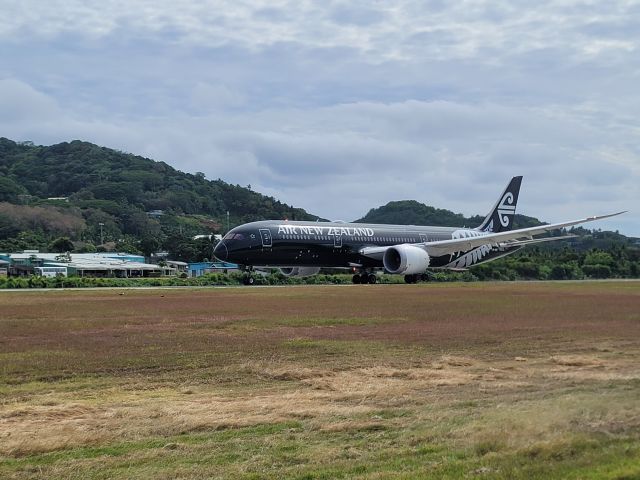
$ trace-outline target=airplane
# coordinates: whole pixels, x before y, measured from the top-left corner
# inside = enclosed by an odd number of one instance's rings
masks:
[[[250,285],[254,283],[252,272],[255,268],[278,268],[287,276],[309,276],[317,274],[321,268],[347,268],[356,272],[352,279],[353,283],[376,283],[377,279],[375,272],[382,269],[388,273],[404,275],[405,283],[414,283],[426,277],[427,270],[438,269],[458,271],[511,254],[530,244],[569,238],[574,236],[533,238],[537,235],[575,225],[611,217],[625,212],[589,217],[577,220],[511,230],[523,176],[515,176],[510,182],[482,223],[476,228],[324,222],[269,220],[244,224],[230,230],[216,246],[213,253],[219,260],[237,263],[246,273],[243,277],[243,284]]]

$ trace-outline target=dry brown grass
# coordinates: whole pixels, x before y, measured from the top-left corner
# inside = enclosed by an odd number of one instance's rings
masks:
[[[551,357],[552,362],[558,365],[564,366],[577,367],[583,367],[587,366],[592,367],[604,367],[605,363],[596,358],[582,355],[561,355]]]
[[[29,403],[16,401],[0,407],[0,431],[4,440],[0,444],[0,454],[21,455],[83,445],[94,445],[118,439],[135,439],[157,436],[167,437],[186,432],[239,427],[297,419],[311,419],[325,431],[359,428],[378,424],[369,420],[342,420],[350,417],[368,414],[380,409],[406,407],[438,400],[440,396],[454,393],[461,398],[473,398],[472,392],[506,393],[529,387],[541,390],[550,377],[568,378],[567,372],[548,367],[543,358],[525,365],[476,360],[468,357],[463,360],[446,354],[423,366],[407,366],[403,368],[382,365],[342,370],[300,368],[296,363],[275,365],[265,362],[242,363],[238,370],[259,379],[275,380],[283,383],[248,392],[233,391],[226,394],[209,385],[129,391],[118,389],[105,390],[99,399],[89,398],[82,402],[70,395],[36,395],[30,398]],[[570,378],[593,379],[593,375],[582,368],[596,365],[604,369],[601,379],[640,379],[640,372],[636,368],[633,376],[627,372],[635,367],[626,358],[606,365],[594,358],[583,355],[580,362],[571,361],[567,364],[578,373]],[[531,416],[530,424],[510,425],[526,438],[540,438],[533,426],[545,433],[549,427],[543,418],[561,417],[561,410]]]

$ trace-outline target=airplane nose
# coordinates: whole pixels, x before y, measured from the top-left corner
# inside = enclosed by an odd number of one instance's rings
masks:
[[[228,250],[226,246],[224,241],[220,241],[216,246],[213,252],[216,258],[220,259],[218,260],[224,261],[228,259]]]

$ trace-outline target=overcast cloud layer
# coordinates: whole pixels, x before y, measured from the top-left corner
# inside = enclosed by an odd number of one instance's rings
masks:
[[[179,169],[245,185],[326,218],[352,220],[391,200],[410,199],[468,214],[484,214],[512,175],[525,175],[518,211],[552,222],[628,209],[630,214],[593,225],[640,237],[640,3],[626,1],[505,2],[384,1],[119,1],[0,1],[0,136],[43,144],[80,139],[165,161]]]

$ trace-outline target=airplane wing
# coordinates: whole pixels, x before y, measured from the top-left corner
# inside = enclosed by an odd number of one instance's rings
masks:
[[[594,216],[572,221],[552,224],[543,225],[515,230],[504,231],[497,233],[488,233],[478,236],[412,244],[424,249],[431,256],[440,256],[469,250],[484,245],[493,245],[500,246],[500,244],[512,245],[516,245],[518,240],[520,245],[525,245],[522,242],[534,243],[538,241],[549,241],[546,239],[534,239],[533,236],[543,233],[575,225],[611,217],[624,213],[624,211],[611,214],[599,216]],[[382,259],[384,253],[388,247],[366,247],[360,250],[360,254],[371,258]],[[553,237],[554,241],[563,237]]]
[[[534,238],[527,240],[512,240],[505,242],[501,242],[500,246],[510,247],[517,246],[523,246],[540,243],[566,239],[579,237],[578,235],[571,234],[565,235],[553,237]]]

